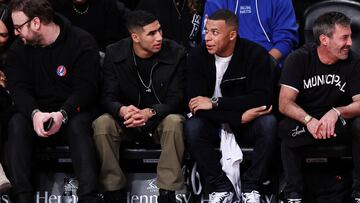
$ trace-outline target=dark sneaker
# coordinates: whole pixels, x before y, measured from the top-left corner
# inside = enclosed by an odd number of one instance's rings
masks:
[[[176,203],[175,191],[172,191],[163,189],[159,189],[158,203]]]

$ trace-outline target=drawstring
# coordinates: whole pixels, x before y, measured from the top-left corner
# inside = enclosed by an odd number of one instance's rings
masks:
[[[258,21],[261,28],[268,42],[272,42],[271,41],[268,36],[264,28],[263,27],[263,26],[260,19],[258,8],[258,0],[255,0],[256,10]]]

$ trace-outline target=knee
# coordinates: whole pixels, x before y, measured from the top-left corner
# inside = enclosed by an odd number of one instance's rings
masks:
[[[274,115],[270,114],[269,115],[265,115],[258,118],[255,122],[255,129],[259,132],[258,134],[263,138],[261,139],[275,140],[277,136],[277,126],[278,126],[276,117]]]
[[[165,131],[183,131],[183,125],[185,118],[183,116],[176,114],[170,114],[164,118],[162,122],[164,130]]]
[[[116,122],[110,114],[103,114],[95,120],[93,121],[92,126],[94,132],[94,136],[97,136],[111,134],[115,134],[117,131],[117,126]]]
[[[30,135],[32,131],[32,125],[30,121],[23,115],[19,113],[15,114],[10,118],[8,125],[8,128],[9,140],[13,139],[18,141],[27,137],[29,138],[33,137]]]
[[[202,132],[204,127],[205,127],[204,123],[201,119],[196,117],[193,117],[187,120],[186,121],[184,125],[184,133],[186,140],[187,143],[190,147],[193,143],[197,143],[199,138],[199,134],[200,136]]]

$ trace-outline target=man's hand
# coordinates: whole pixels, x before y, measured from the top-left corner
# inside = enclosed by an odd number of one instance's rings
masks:
[[[189,102],[188,106],[190,110],[193,114],[195,114],[197,110],[208,110],[212,109],[212,103],[210,98],[201,96],[197,96],[197,97],[191,99]]]
[[[54,121],[52,126],[49,130],[48,132],[48,136],[55,134],[59,131],[62,125],[62,122],[64,118],[61,112],[57,111],[59,112],[54,112],[50,113],[51,117],[53,117]]]
[[[49,132],[45,131],[43,126],[46,121],[52,117],[50,113],[37,111],[33,116],[33,125],[34,129],[38,136],[43,137],[47,137],[49,136]]]
[[[119,111],[119,115],[126,121],[123,124],[128,128],[133,128],[143,126],[145,125],[147,121],[150,117],[149,113],[150,111],[150,109],[145,109],[141,110],[136,107],[132,105],[128,105],[130,106],[122,106]]]
[[[315,118],[313,117],[306,125],[307,128],[311,135],[316,139],[321,139],[322,137],[322,133],[321,135],[322,129],[321,131],[322,126],[320,122]]]
[[[119,116],[125,120],[126,120],[132,116],[134,114],[139,112],[141,110],[136,107],[132,105],[128,105],[130,106],[122,106],[119,111]]]
[[[335,137],[336,136],[335,131],[335,126],[338,119],[338,116],[335,110],[331,109],[319,120],[321,121],[319,121],[322,126],[321,129],[322,139],[326,139],[328,138]]]
[[[262,115],[264,115],[270,113],[272,109],[272,106],[269,107],[271,108],[266,109],[266,106],[259,106],[261,107],[257,107],[249,109],[242,114],[241,121],[242,124],[248,123],[252,121],[258,117]]]

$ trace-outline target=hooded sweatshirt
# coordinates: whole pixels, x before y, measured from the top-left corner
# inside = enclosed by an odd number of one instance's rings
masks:
[[[268,51],[274,48],[278,49],[283,54],[283,60],[298,43],[298,35],[295,14],[291,0],[207,0],[204,11],[204,16],[202,26],[202,38],[204,39],[204,24],[205,19],[219,9],[227,9],[234,12],[238,16],[239,24],[238,32],[240,37],[255,42],[263,47]]]
[[[69,117],[81,111],[87,111],[94,105],[98,91],[99,61],[98,49],[95,41],[91,35],[84,31],[71,25],[70,21],[60,15],[56,15],[53,20],[60,28],[60,34],[54,42],[46,47],[25,45],[19,38],[15,41],[8,51],[7,69],[8,77],[8,86],[12,97],[16,107],[19,112],[30,118],[32,112],[35,108],[45,112],[59,111],[61,109],[66,111]]]

